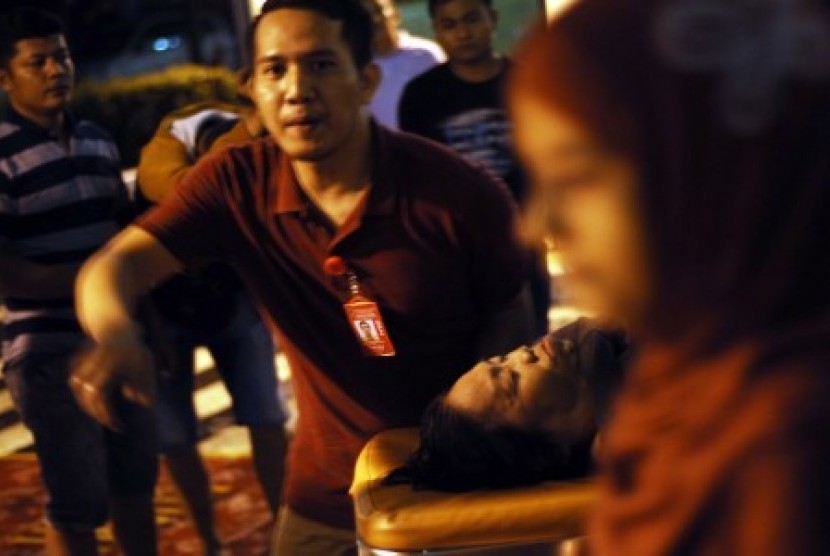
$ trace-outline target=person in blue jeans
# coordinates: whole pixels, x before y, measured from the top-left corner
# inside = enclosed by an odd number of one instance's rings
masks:
[[[0,83],[8,101],[7,113],[0,119],[0,301],[3,305],[2,354],[6,384],[22,420],[33,435],[38,462],[47,495],[45,529],[46,553],[52,556],[84,556],[97,554],[96,530],[111,516],[118,545],[127,556],[151,556],[157,553],[152,501],[158,465],[154,412],[117,394],[118,432],[104,428],[82,411],[70,389],[70,369],[75,354],[88,346],[74,310],[73,282],[83,262],[120,230],[130,216],[129,194],[121,178],[118,149],[106,132],[88,121],[76,120],[68,110],[74,86],[74,67],[61,22],[53,14],[32,8],[19,8],[0,17]]]
[[[284,426],[286,419],[279,397],[274,362],[275,347],[270,333],[234,271],[225,264],[215,263],[197,271],[177,276],[155,290],[153,298],[163,321],[174,365],[160,378],[158,394],[159,434],[166,465],[186,503],[208,554],[219,554],[221,546],[214,521],[208,476],[197,449],[198,421],[193,399],[195,383],[194,350],[201,345],[208,349],[229,392],[237,422],[249,429],[255,470],[269,506],[275,517],[280,502],[286,445]],[[137,175],[139,192],[148,201],[157,202],[173,190],[192,164],[210,149],[252,139],[258,134],[257,118],[249,109],[232,105],[198,104],[174,112],[162,121],[155,135],[143,149]]]

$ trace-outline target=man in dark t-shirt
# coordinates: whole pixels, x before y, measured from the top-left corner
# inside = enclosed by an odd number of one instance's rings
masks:
[[[402,130],[417,134],[447,145],[473,163],[477,163],[505,181],[516,198],[521,201],[525,193],[525,185],[512,148],[511,130],[502,93],[503,84],[509,67],[509,60],[494,53],[493,36],[498,15],[488,0],[431,0],[429,7],[436,39],[446,52],[449,60],[413,79],[405,88],[399,108],[399,122]]]
[[[335,555],[354,553],[354,518],[348,493],[357,454],[376,432],[392,427],[417,425],[428,402],[480,358],[503,352],[528,339],[530,318],[524,292],[527,257],[512,234],[516,210],[505,187],[460,158],[419,138],[385,129],[371,121],[367,108],[381,75],[371,60],[371,18],[358,0],[268,0],[253,27],[251,96],[270,136],[208,156],[189,172],[172,196],[138,224],[123,232],[83,270],[78,285],[79,318],[98,347],[76,370],[77,395],[82,405],[101,421],[110,422],[106,391],[118,386],[137,399],[146,398],[149,359],[130,311],[136,297],[173,273],[208,260],[225,260],[236,270],[275,329],[290,364],[300,417],[290,451],[282,508],[273,554]],[[374,334],[362,334],[358,321],[366,321]]]
[[[400,128],[446,145],[474,164],[478,165],[504,181],[518,202],[524,202],[526,185],[523,173],[513,151],[511,126],[506,112],[502,89],[511,62],[494,51],[493,38],[498,15],[490,0],[430,0],[428,6],[436,39],[447,54],[448,61],[424,73],[410,82],[405,89],[399,107]],[[549,279],[543,257],[540,253],[531,280],[535,319],[535,332],[540,336],[547,332],[547,315],[551,299]]]

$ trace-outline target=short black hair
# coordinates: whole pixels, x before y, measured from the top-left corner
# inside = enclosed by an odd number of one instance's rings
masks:
[[[7,68],[10,61],[15,55],[17,42],[27,39],[47,37],[58,34],[65,34],[64,24],[58,16],[52,13],[38,8],[28,7],[22,7],[0,16],[0,66]]]
[[[263,5],[260,13],[253,21],[249,29],[248,44],[248,53],[249,64],[253,69],[255,62],[254,55],[256,46],[255,41],[256,30],[263,17],[268,13],[281,9],[296,9],[312,11],[322,14],[329,18],[342,23],[342,31],[343,37],[350,49],[354,62],[358,68],[362,68],[372,60],[373,56],[372,45],[374,33],[374,26],[372,16],[359,0],[267,0]]]
[[[484,489],[500,489],[531,485],[550,480],[563,480],[586,475],[590,467],[590,442],[566,446],[539,430],[528,430],[513,426],[503,425],[489,426],[451,407],[446,401],[446,395],[441,395],[432,402],[423,415],[420,431],[420,446],[404,467],[394,471],[385,480],[386,484],[411,484],[414,488],[456,492]]]
[[[437,8],[453,0],[428,0],[428,9],[430,17],[434,18]],[[493,6],[492,0],[478,0],[491,9]]]

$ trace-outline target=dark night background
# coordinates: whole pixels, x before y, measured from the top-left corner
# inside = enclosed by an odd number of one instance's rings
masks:
[[[192,24],[201,16],[208,15],[222,24],[225,34],[239,46],[239,33],[235,29],[236,18],[242,18],[241,24],[244,28],[248,21],[247,2],[238,0],[3,0],[1,11],[9,11],[20,6],[35,6],[50,10],[61,16],[67,24],[67,33],[73,56],[78,66],[78,76],[84,78],[84,68],[92,61],[109,58],[126,48],[142,26],[147,26],[149,22],[165,18],[175,21],[186,43],[192,62],[210,62],[210,54],[192,46],[200,44],[196,38],[205,33],[204,25]],[[233,52],[236,67],[240,60],[240,50]]]
[[[108,131],[118,144],[125,168],[137,164],[141,148],[149,139],[163,117],[174,109],[198,102],[237,101],[237,84],[234,72],[244,63],[244,40],[251,18],[247,0],[0,0],[0,13],[24,6],[40,7],[56,13],[66,22],[66,32],[75,65],[78,86],[73,97],[73,111],[77,117],[93,121]],[[501,19],[494,39],[497,50],[508,53],[529,23],[542,13],[541,0],[493,0]],[[425,0],[398,0],[403,28],[421,36],[432,37],[432,31]],[[4,110],[4,96],[0,90],[0,109]]]

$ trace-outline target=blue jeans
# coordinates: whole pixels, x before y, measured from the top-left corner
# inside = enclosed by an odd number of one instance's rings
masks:
[[[115,497],[151,496],[155,486],[158,468],[158,452],[155,414],[149,409],[122,399],[116,401],[117,414],[124,428],[122,433],[113,432],[99,425],[78,406],[68,384],[70,354],[32,354],[8,365],[4,372],[8,389],[24,423],[32,432],[43,479],[49,497],[46,508],[47,518],[57,528],[86,532],[102,525],[107,521],[109,500]]]
[[[158,411],[162,450],[195,443],[197,439],[197,417],[193,399],[195,381],[194,364],[194,348],[204,345],[211,354],[230,394],[236,419],[239,424],[255,427],[280,427],[287,420],[278,396],[278,384],[274,363],[275,347],[269,331],[245,293],[236,293],[235,309],[228,325],[218,331],[206,332],[195,328],[167,327],[166,331],[175,351],[176,367],[160,379]]]

